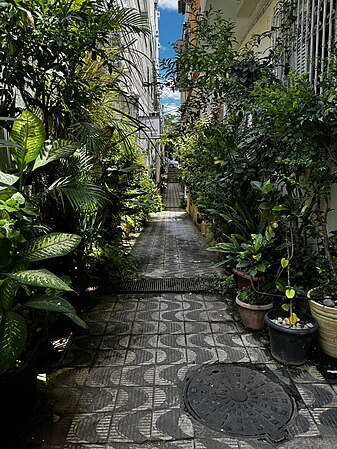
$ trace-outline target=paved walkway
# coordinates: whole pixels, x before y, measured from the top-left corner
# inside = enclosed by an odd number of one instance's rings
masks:
[[[47,374],[46,382],[40,384],[48,396],[48,404],[38,411],[38,424],[25,443],[25,448],[36,449],[259,449],[275,447],[285,449],[302,447],[308,449],[337,448],[337,387],[328,385],[315,366],[288,368],[274,362],[266,346],[266,334],[247,332],[240,324],[231,300],[213,294],[167,293],[163,294],[133,294],[93,297],[94,307],[82,317],[88,324],[88,329],[73,336],[69,342],[58,365]],[[184,405],[184,387],[186,377],[202,366],[220,362],[233,366],[256,367],[263,373],[269,373],[292,396],[295,409],[294,417],[288,427],[288,439],[279,444],[264,439],[237,437],[227,433],[214,431],[200,423],[189,414]],[[171,210],[154,215],[135,248],[136,254],[146,256],[138,274],[145,277],[191,277],[208,275],[214,272],[211,253],[204,251],[205,241],[181,209]],[[169,195],[173,192],[177,193],[177,185],[169,184]]]

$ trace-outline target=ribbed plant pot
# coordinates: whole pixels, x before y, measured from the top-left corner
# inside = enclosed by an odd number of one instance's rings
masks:
[[[273,305],[272,303],[261,305],[255,305],[249,304],[242,302],[237,296],[235,300],[238,307],[240,318],[244,327],[254,330],[262,330],[264,327],[264,321],[265,315],[268,310],[272,309]]]
[[[259,285],[263,282],[263,278],[259,277],[253,277],[247,273],[241,271],[233,268],[233,272],[237,281],[238,287],[240,290],[251,287],[252,283],[256,289],[259,289]]]
[[[318,323],[312,316],[304,312],[296,312],[300,320],[313,324],[313,328],[305,329],[288,328],[273,322],[272,320],[279,317],[283,318],[289,315],[282,309],[273,309],[266,314],[265,321],[269,328],[270,348],[273,358],[282,363],[295,366],[302,365],[307,362],[310,352],[312,340],[318,328]]]
[[[318,333],[318,342],[323,352],[332,357],[337,358],[337,308],[326,306],[321,304],[313,299],[310,299],[309,302],[310,310],[312,315],[317,321],[319,326]],[[308,295],[310,298],[310,291]]]

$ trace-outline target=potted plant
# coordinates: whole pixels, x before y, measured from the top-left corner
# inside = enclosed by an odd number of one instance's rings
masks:
[[[85,327],[85,323],[78,317],[75,309],[63,295],[73,292],[69,280],[58,276],[46,269],[47,259],[64,256],[72,251],[79,245],[81,238],[74,233],[51,232],[42,222],[40,212],[34,204],[34,199],[30,190],[25,188],[25,179],[31,175],[32,165],[36,166],[45,164],[46,154],[42,151],[44,140],[41,123],[33,114],[27,112],[15,121],[11,135],[11,141],[1,141],[0,146],[10,147],[18,172],[9,174],[0,171],[0,383],[2,403],[7,416],[11,413],[17,413],[27,405],[24,390],[32,398],[36,384],[36,370],[29,365],[39,358],[38,353],[49,343],[46,333],[49,315],[54,312],[64,314],[80,326]],[[17,401],[22,401],[22,407],[19,406]],[[64,153],[60,150],[58,157]],[[37,342],[37,349],[33,348]]]
[[[280,261],[282,269],[287,269],[287,278],[288,283],[283,288],[286,301],[281,308],[273,309],[266,314],[265,321],[269,328],[270,346],[271,353],[274,358],[280,362],[291,365],[301,365],[307,362],[309,354],[312,340],[318,328],[318,322],[310,315],[301,311],[295,311],[293,302],[296,296],[296,290],[290,284],[290,280],[289,259],[284,258]]]
[[[49,344],[48,331],[48,319],[51,313],[65,315],[81,327],[85,327],[85,323],[79,318],[74,307],[63,295],[73,291],[67,278],[59,277],[43,267],[45,260],[66,255],[77,247],[81,238],[75,234],[55,233],[44,234],[30,239],[32,220],[30,215],[33,210],[27,203],[21,194],[9,187],[1,189],[0,214],[1,229],[0,234],[0,389],[3,416],[9,417],[27,411],[35,396],[36,384],[37,364],[43,352],[47,350]]]
[[[276,221],[266,227],[264,234],[260,233],[254,233],[250,235],[250,239],[245,239],[241,236],[237,234],[233,234],[227,237],[227,241],[220,243],[213,247],[208,248],[209,251],[224,253],[224,260],[218,263],[218,266],[229,264],[234,265],[233,271],[238,282],[239,289],[246,288],[254,285],[255,289],[260,290],[260,286],[263,281],[263,276],[270,264],[270,259],[266,256],[271,253],[270,249],[275,240],[274,239],[275,235],[274,230],[277,226]]]
[[[319,325],[318,336],[318,341],[321,348],[326,354],[337,359],[337,267],[337,240],[336,233],[332,232],[329,236],[327,232],[323,232],[324,236],[324,258],[318,270],[319,278],[319,285],[308,292],[310,311],[317,321]]]
[[[246,328],[254,330],[262,330],[264,327],[264,319],[265,315],[268,310],[272,309],[273,303],[269,296],[264,295],[255,290],[250,286],[245,288],[237,290],[236,301],[241,321]]]

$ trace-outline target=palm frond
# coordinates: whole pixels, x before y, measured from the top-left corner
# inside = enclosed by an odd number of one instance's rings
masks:
[[[62,139],[58,140],[55,140],[51,142],[49,141],[45,143],[43,150],[39,155],[36,160],[34,164],[33,170],[34,170],[51,162],[62,158],[66,159],[71,155],[77,150],[79,146],[74,142]]]
[[[104,208],[109,201],[110,203],[110,195],[104,187],[89,183],[81,183],[68,176],[67,178],[59,179],[50,186],[48,190],[56,200],[64,204],[66,199],[70,204],[74,210],[80,210],[83,208]]]
[[[111,31],[123,31],[126,33],[132,32],[138,34],[149,34],[148,18],[145,14],[141,13],[134,9],[123,8],[115,6],[112,6],[109,11]]]
[[[98,149],[99,149],[100,141],[103,131],[99,126],[92,123],[86,122],[79,122],[74,124],[72,128],[75,136],[79,143],[84,145],[90,153],[97,153]]]

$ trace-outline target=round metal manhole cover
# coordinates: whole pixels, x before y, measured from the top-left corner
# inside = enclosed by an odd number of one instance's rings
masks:
[[[267,437],[275,441],[280,441],[286,437],[286,429],[294,415],[294,402],[279,383],[273,381],[259,370],[237,365],[220,364],[205,367],[193,374],[187,381],[185,388],[185,403],[189,412],[198,420],[212,429],[237,436],[256,437]]]

